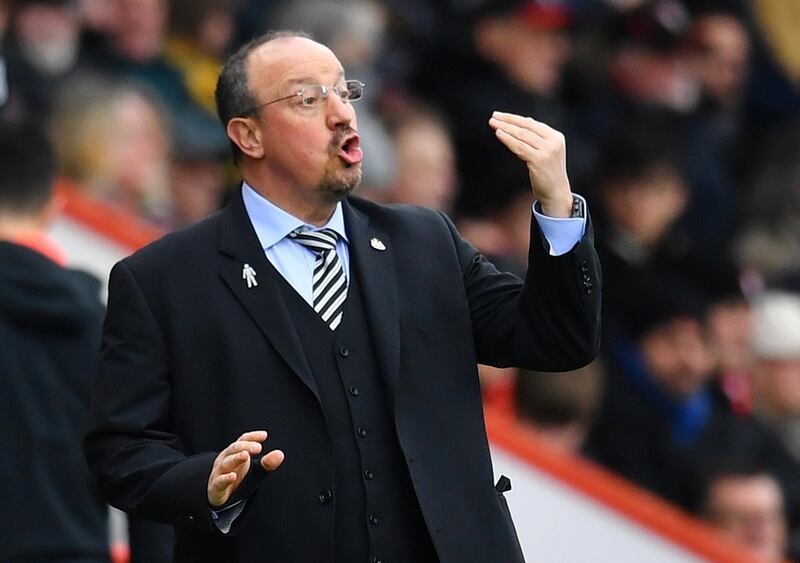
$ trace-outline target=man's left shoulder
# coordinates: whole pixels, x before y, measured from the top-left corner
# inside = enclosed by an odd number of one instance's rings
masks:
[[[389,230],[420,229],[449,230],[449,221],[443,213],[425,207],[403,204],[382,204],[356,197],[349,197],[347,201],[356,213],[368,219],[373,226]]]

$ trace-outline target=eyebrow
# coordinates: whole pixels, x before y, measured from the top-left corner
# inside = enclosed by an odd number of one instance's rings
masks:
[[[307,85],[316,83],[316,79],[306,75],[288,80],[285,84],[285,86],[296,85]],[[336,82],[343,78],[345,73],[343,69],[340,69],[337,77]]]

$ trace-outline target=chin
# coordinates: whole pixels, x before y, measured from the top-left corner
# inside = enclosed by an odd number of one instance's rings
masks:
[[[359,169],[357,174],[340,175],[336,178],[326,178],[319,184],[318,188],[319,192],[330,198],[333,201],[341,201],[360,186],[361,180],[361,171]]]

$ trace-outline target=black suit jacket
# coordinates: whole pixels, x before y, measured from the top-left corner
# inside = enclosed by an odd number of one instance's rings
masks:
[[[238,194],[222,212],[189,229],[165,237],[117,264],[111,272],[109,300],[91,427],[85,446],[91,467],[111,505],[176,525],[178,561],[306,562],[331,561],[334,502],[322,505],[319,492],[333,487],[333,459],[317,389],[277,284],[279,275],[267,261]],[[549,257],[537,225],[533,222],[528,282],[499,272],[459,236],[446,216],[423,208],[377,205],[353,198],[344,203],[345,222],[358,271],[379,364],[386,381],[399,440],[430,533],[442,563],[480,563],[518,560],[502,502],[494,488],[475,362],[557,371],[576,368],[592,360],[599,346],[600,273],[590,231],[568,255]],[[268,429],[267,449],[281,448],[287,456],[280,469],[264,477],[228,536],[215,530],[206,498],[207,481],[216,453],[246,430]],[[256,270],[258,285],[249,289],[241,273],[246,262]],[[384,252],[370,246],[372,237],[384,242]]]

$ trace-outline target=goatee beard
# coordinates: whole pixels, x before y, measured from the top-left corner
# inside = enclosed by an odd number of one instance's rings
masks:
[[[326,177],[318,186],[317,190],[322,196],[327,198],[332,202],[337,202],[341,201],[352,192],[359,187],[361,180],[361,173],[352,178],[344,179]]]

